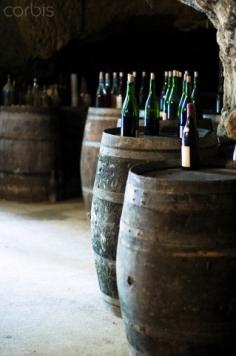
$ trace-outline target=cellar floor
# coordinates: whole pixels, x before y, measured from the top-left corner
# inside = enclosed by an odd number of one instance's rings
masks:
[[[1,201],[0,206],[0,356],[106,356],[128,356],[128,348],[121,320],[114,317],[106,310],[101,299],[97,284],[89,235],[89,225],[87,221],[82,201],[71,201],[54,205],[46,204],[20,204]]]

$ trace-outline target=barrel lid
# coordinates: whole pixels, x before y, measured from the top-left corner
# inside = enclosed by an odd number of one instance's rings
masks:
[[[229,169],[204,169],[196,171],[186,171],[180,168],[176,168],[172,169],[162,169],[145,172],[143,175],[147,177],[151,177],[155,178],[159,180],[178,181],[194,182],[205,181],[209,181],[236,180],[236,174],[235,170]]]
[[[130,170],[129,183],[138,188],[156,191],[183,193],[181,192],[190,193],[213,193],[213,192],[217,193],[236,192],[236,173],[234,169],[209,168],[196,171],[187,171],[180,168],[166,168],[160,165],[152,164],[137,165]]]
[[[181,145],[181,140],[177,136],[169,135],[164,134],[159,136],[144,136],[143,128],[140,128],[140,137],[124,137],[120,135],[121,129],[119,128],[111,128],[104,130],[101,143],[102,147],[109,147],[121,149],[126,149],[140,151],[145,151],[149,150],[153,151],[157,150],[174,151],[179,152]],[[200,138],[200,150],[207,148],[216,148],[218,143],[215,133],[209,131],[209,134],[202,138]]]

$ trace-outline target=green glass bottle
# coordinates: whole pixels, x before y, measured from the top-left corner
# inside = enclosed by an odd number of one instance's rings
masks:
[[[185,95],[186,91],[186,85],[188,73],[188,71],[185,71],[184,74],[182,85],[182,94],[179,102],[178,109],[178,117],[179,119],[181,109]]]
[[[185,94],[181,108],[179,118],[179,136],[182,140],[183,132],[183,130],[186,124],[187,116],[187,105],[188,103],[192,103],[192,99],[191,80],[191,76],[188,75],[186,81],[186,89]]]
[[[168,78],[169,76],[167,70],[164,75],[164,82],[160,98],[160,108],[161,116],[162,116],[164,104],[164,100],[165,96],[168,86]]]
[[[172,73],[170,70],[168,73],[168,82],[167,89],[166,93],[164,97],[163,103],[162,118],[163,120],[167,120],[168,116],[167,117],[168,111],[168,102],[172,87]]]
[[[134,79],[133,75],[129,74],[128,73],[127,91],[121,114],[121,136],[136,137],[138,136],[139,124],[139,112],[136,100],[135,93]]]
[[[156,89],[155,74],[151,72],[150,81],[150,86],[148,98],[146,102],[145,108],[144,125],[144,131],[145,135],[148,135],[155,136],[159,135],[159,131],[160,111],[158,101],[156,95]]]
[[[140,89],[139,94],[139,106],[141,111],[146,109],[145,108],[145,107],[148,95],[149,95],[148,81],[146,72],[142,72],[142,80]]]
[[[192,94],[192,102],[195,106],[196,114],[196,120],[201,120],[203,117],[201,105],[200,91],[199,74],[198,72],[194,72],[194,82]]]
[[[168,113],[167,115],[169,120],[178,120],[178,106],[181,95],[181,91],[179,74],[178,71],[174,71],[173,74],[172,88],[171,91],[168,101]]]

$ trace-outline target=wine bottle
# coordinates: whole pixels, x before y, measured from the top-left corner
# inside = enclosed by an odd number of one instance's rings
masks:
[[[161,92],[160,101],[160,111],[161,117],[163,116],[163,112],[164,102],[165,95],[168,87],[168,74],[167,70],[164,74],[164,82],[163,87]]]
[[[188,104],[187,105],[187,119],[186,124],[183,131],[182,143],[181,154],[181,163],[183,168],[185,169],[192,170],[196,170],[200,168],[199,147],[199,139],[196,121],[194,104],[190,103]]]
[[[173,74],[172,87],[168,101],[168,113],[167,115],[169,120],[178,120],[178,106],[181,94],[180,91],[181,90],[180,85],[179,75],[178,71],[173,71]]]
[[[27,92],[26,91],[25,101],[26,105],[32,106],[33,104],[33,100],[32,89],[30,85],[28,85]]]
[[[192,102],[191,93],[192,95],[191,84],[191,76],[188,75],[186,81],[186,86],[185,93],[182,105],[180,110],[179,121],[179,136],[182,140],[183,130],[186,124],[187,116],[187,104]]]
[[[144,111],[145,109],[146,102],[149,94],[148,83],[146,72],[142,72],[142,80],[139,95],[139,107],[141,111]]]
[[[106,93],[105,100],[106,107],[109,108],[111,107],[111,90],[110,75],[111,74],[107,73],[105,75],[105,89]]]
[[[168,102],[172,87],[172,73],[170,70],[168,73],[168,84],[166,93],[164,97],[163,106],[162,116],[163,120],[167,120],[168,118]]]
[[[117,74],[115,71],[113,74],[113,80],[111,92],[111,107],[113,108],[117,108],[117,104],[118,88],[118,81]]]
[[[148,135],[155,136],[159,135],[159,131],[160,111],[158,101],[156,95],[156,91],[155,74],[151,72],[150,81],[150,86],[148,98],[146,102],[145,108],[144,127],[144,131],[145,135]]]
[[[33,106],[36,107],[40,107],[40,91],[39,86],[37,80],[37,78],[34,78],[33,81],[32,95],[33,101]]]
[[[100,72],[99,75],[99,82],[97,91],[96,96],[96,107],[100,108],[104,108],[106,105],[105,100],[106,96],[106,92],[104,84],[104,77],[103,72]]]
[[[197,121],[202,119],[203,115],[202,114],[201,104],[200,91],[199,78],[199,74],[198,72],[194,72],[194,82],[193,89],[191,97],[192,98],[192,102],[195,106],[196,114],[196,119]]]
[[[136,101],[138,106],[139,106],[139,98],[138,87],[138,83],[137,72],[135,71],[133,71],[134,83],[134,89]]]
[[[121,114],[121,136],[125,136],[136,137],[138,136],[139,122],[138,108],[135,95],[134,79],[133,75],[129,74],[128,73],[127,90],[126,97],[123,106]]]
[[[5,106],[9,106],[13,105],[14,97],[14,88],[11,81],[11,77],[9,74],[7,77],[7,82],[3,88],[3,105]]]
[[[184,74],[182,84],[182,94],[179,102],[178,109],[178,117],[180,116],[180,112],[183,102],[186,92],[186,85],[187,81],[188,71],[185,71]]]

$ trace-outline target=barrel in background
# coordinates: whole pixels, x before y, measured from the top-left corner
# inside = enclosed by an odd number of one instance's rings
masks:
[[[88,113],[85,129],[81,157],[81,165],[80,167],[81,171],[82,189],[85,206],[89,216],[90,215],[92,196],[93,187],[95,178],[98,159],[102,134],[105,129],[115,127],[117,126],[117,121],[120,116],[120,110],[107,108],[96,108],[90,107]]]
[[[116,254],[120,220],[121,215],[126,184],[129,169],[136,164],[152,162],[168,161],[167,166],[171,167],[180,166],[180,140],[176,137],[147,137],[133,138],[120,136],[120,129],[109,129],[104,132],[101,145],[100,154],[94,188],[94,192],[91,216],[92,241],[99,284],[104,300],[114,313],[119,315],[119,304],[116,280]],[[217,150],[217,140],[215,134],[211,133],[201,141],[201,158],[207,162],[212,158],[216,156]]]
[[[162,356],[185,355],[191,356],[236,355],[236,286],[235,282],[236,266],[236,225],[235,221],[236,207],[236,178],[234,170],[217,169],[188,172],[178,169],[164,169],[148,165],[134,167],[129,176],[121,221],[117,259],[117,278],[122,314],[132,355]]]
[[[49,195],[49,181],[52,170],[55,170],[57,157],[56,153],[58,146],[58,127],[57,112],[51,111],[44,109],[38,109],[27,107],[0,107],[0,198],[19,201],[40,201],[47,200]]]

